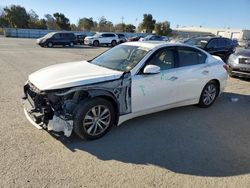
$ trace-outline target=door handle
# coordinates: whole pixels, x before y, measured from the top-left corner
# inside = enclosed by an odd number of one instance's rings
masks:
[[[204,70],[203,72],[202,70],[202,74],[206,75],[210,72],[208,70]]]
[[[178,79],[178,77],[174,76],[173,76],[169,78],[170,81],[174,81]]]

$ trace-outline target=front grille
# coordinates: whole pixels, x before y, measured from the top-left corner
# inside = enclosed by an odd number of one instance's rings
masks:
[[[239,58],[239,64],[249,64],[250,66],[250,58]]]

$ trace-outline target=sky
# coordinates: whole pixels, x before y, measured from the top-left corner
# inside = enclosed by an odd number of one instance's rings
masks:
[[[128,0],[124,1],[114,0],[47,0],[0,0],[0,8],[13,4],[25,7],[27,11],[33,9],[38,14],[40,18],[43,18],[45,14],[52,14],[56,12],[62,13],[71,20],[69,21],[76,24],[80,17],[92,17],[96,22],[103,16],[108,20],[113,22],[114,24],[121,23],[123,17],[123,22],[127,24],[133,24],[137,26],[143,20],[143,14],[152,14],[153,18],[158,22],[167,21],[171,22],[171,28],[176,28],[177,25],[181,26],[199,26],[215,28],[225,28],[227,27],[239,29],[250,29],[250,0]]]

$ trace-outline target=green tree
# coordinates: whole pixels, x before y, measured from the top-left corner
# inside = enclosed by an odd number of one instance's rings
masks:
[[[104,16],[102,16],[99,21],[98,26],[98,30],[103,32],[107,31],[106,32],[114,31],[114,27],[112,22],[107,20]]]
[[[154,31],[154,26],[156,22],[153,18],[154,17],[150,14],[144,14],[143,17],[143,21],[140,25],[141,29],[145,31],[147,33],[152,33],[153,29]]]
[[[78,31],[79,30],[77,26],[74,24],[72,24],[70,25],[71,31]]]
[[[56,22],[56,21],[52,15],[48,14],[47,14],[44,16],[46,19],[47,28],[50,30],[59,30],[60,29]]]
[[[32,29],[47,29],[46,20],[44,19],[39,19],[39,17],[35,12],[34,10],[30,10],[28,14],[29,16],[28,27]]]
[[[9,27],[9,23],[6,17],[5,16],[3,9],[0,9],[0,28],[3,27],[1,28],[5,27]]]
[[[10,27],[19,28],[28,28],[29,15],[27,13],[24,7],[22,7],[18,5],[12,5],[9,7],[5,7],[4,10],[5,19],[8,21]]]
[[[95,26],[92,16],[91,18],[87,18],[85,17],[80,19],[79,18],[78,24],[78,28],[81,30],[91,31],[94,27]]]
[[[130,24],[128,24],[127,26],[126,24],[125,31],[128,32],[134,33],[136,28],[134,25]]]
[[[155,28],[154,29],[156,33],[156,34],[164,36],[168,36],[171,35],[172,31],[172,29],[170,27],[170,22],[166,21],[164,22],[158,22],[155,24]]]
[[[53,15],[55,19],[56,23],[60,29],[65,30],[70,30],[70,23],[68,18],[67,17],[66,18],[64,14],[60,13],[54,13]]]
[[[116,24],[115,27],[115,31],[120,32],[125,32],[126,28],[126,24],[122,23],[118,23],[120,24]]]

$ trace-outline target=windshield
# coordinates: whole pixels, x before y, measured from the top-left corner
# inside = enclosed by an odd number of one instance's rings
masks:
[[[99,33],[95,33],[97,34],[93,35],[93,37],[98,37],[102,34]]]
[[[192,38],[190,39],[185,41],[184,43],[187,44],[195,46],[202,48],[205,48],[206,45],[210,39],[206,38]]]
[[[123,45],[119,45],[105,52],[91,61],[90,62],[97,65],[111,69],[125,72],[129,71],[137,65],[147,53],[150,50],[147,48],[137,46]]]
[[[44,36],[44,38],[49,38],[54,34],[56,33],[53,32],[51,33],[49,33]]]

